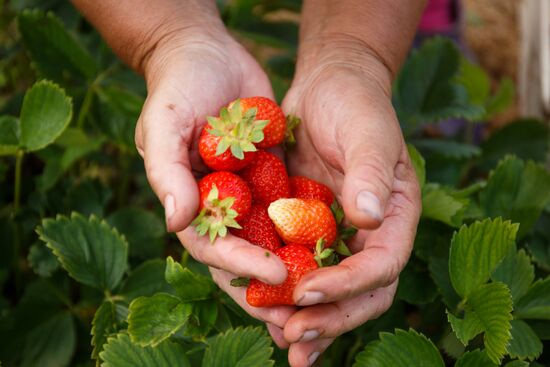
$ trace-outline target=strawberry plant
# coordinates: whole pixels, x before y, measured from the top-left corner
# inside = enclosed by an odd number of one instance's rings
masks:
[[[262,324],[248,315],[214,283],[205,266],[192,259],[175,236],[165,233],[161,207],[148,186],[143,165],[133,143],[134,127],[146,94],[142,79],[120,64],[101,39],[67,1],[28,1],[3,3],[0,36],[0,320],[0,361],[2,366],[288,366],[286,352],[275,347]],[[550,360],[550,174],[546,166],[549,149],[548,124],[534,119],[520,119],[488,134],[483,122],[506,108],[513,96],[512,84],[504,79],[493,93],[487,74],[461,54],[452,41],[434,37],[412,53],[394,84],[393,100],[421,186],[423,210],[411,259],[400,277],[396,298],[387,313],[336,339],[321,358],[321,366],[549,366]],[[280,159],[262,149],[282,142],[285,121],[268,101],[252,108],[244,98],[210,120],[199,142],[201,154],[223,167],[234,159],[242,165],[240,175],[215,173],[203,178],[202,209],[197,225],[204,234],[223,235],[229,231],[273,251],[284,259],[301,259],[297,265],[288,260],[289,285],[302,273],[319,267],[314,254],[297,244],[282,246],[279,236],[302,240],[322,258],[324,246],[346,255],[341,245],[354,231],[345,228],[340,209],[328,210],[335,197],[326,187],[304,177],[288,177]],[[236,1],[220,6],[225,22],[238,36],[278,51],[263,59],[278,97],[284,95],[293,74],[297,25],[265,15],[278,10],[299,10],[299,1]],[[252,280],[247,297],[260,303],[267,292],[288,301],[287,290]],[[321,223],[311,226],[312,238],[293,237],[293,227],[310,221],[310,201],[325,215]],[[432,134],[436,125],[448,119],[459,120],[456,134]],[[301,207],[303,221],[285,222],[284,213],[292,205]],[[225,130],[219,119],[235,122],[239,135]],[[273,121],[256,129],[249,120]],[[259,145],[264,133],[277,138]],[[239,201],[226,200],[238,191]],[[319,245],[316,241],[320,235],[328,242]]]

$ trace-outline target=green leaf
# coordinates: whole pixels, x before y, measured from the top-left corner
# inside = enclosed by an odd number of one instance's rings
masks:
[[[46,219],[42,221],[42,225],[36,229],[40,237],[54,253],[69,275],[81,283],[103,290],[113,290],[119,283],[127,267],[127,256],[128,246],[126,240],[114,229],[109,227],[107,223],[93,216],[87,219],[77,213],[73,213],[70,218],[59,215],[54,219]]]
[[[457,359],[464,354],[466,348],[458,338],[457,338],[455,333],[451,329],[448,333],[447,330],[442,337],[439,343],[440,348],[444,350],[447,355],[455,359]]]
[[[457,361],[453,367],[498,367],[498,364],[493,363],[484,351],[475,350],[468,352],[464,353]]]
[[[69,313],[64,312],[56,315],[34,329],[27,335],[25,343],[23,347],[23,359],[20,365],[22,367],[33,367],[37,366],[46,367],[59,367],[68,366],[75,351],[76,343],[76,332],[73,320]]]
[[[90,80],[95,76],[97,69],[95,62],[91,55],[83,48],[79,44],[64,28],[60,20],[52,13],[45,14],[37,10],[25,10],[18,17],[18,27],[24,44],[36,66],[41,73],[48,78],[58,81],[63,81],[66,77],[67,72],[71,75]]]
[[[447,310],[447,314],[448,320],[456,336],[464,346],[467,346],[469,341],[479,334],[485,330],[481,321],[475,312],[466,312],[463,319],[458,318],[453,315]]]
[[[196,301],[191,303],[192,311],[188,322],[184,326],[182,330],[183,335],[197,339],[204,339],[216,322],[218,314],[218,301],[211,299],[213,300]]]
[[[125,236],[129,244],[130,255],[142,258],[146,258],[159,257],[162,253],[164,245],[162,238],[165,234],[164,223],[152,212],[136,207],[128,207],[119,209],[113,213],[107,218],[107,222],[117,229],[121,233]]]
[[[460,71],[457,77],[457,82],[464,86],[472,103],[478,106],[484,106],[490,94],[490,79],[486,72],[479,66],[471,62],[464,57],[460,57]]]
[[[179,330],[188,321],[191,314],[191,305],[187,303],[182,303],[180,299],[172,295],[163,293],[158,293],[151,297],[140,297],[136,299],[130,304],[128,322],[128,331],[133,342],[142,346],[155,346],[168,338]]]
[[[59,265],[57,259],[50,249],[41,243],[35,243],[30,247],[28,256],[28,260],[29,264],[36,274],[42,277],[49,277],[54,271],[58,269]]]
[[[506,353],[506,348],[511,337],[510,333],[512,316],[512,301],[511,294],[506,285],[502,283],[489,283],[478,287],[472,292],[471,292],[466,300],[464,320],[459,319],[449,314],[449,320],[455,332],[461,341],[466,342],[473,338],[480,330],[484,331],[484,343],[488,357],[495,363],[500,363],[500,361]]]
[[[40,81],[33,86],[25,95],[21,111],[20,120],[20,145],[27,151],[34,151],[39,150],[54,142],[61,134],[68,125],[72,116],[72,104],[71,100],[59,86],[47,81]]]
[[[439,352],[432,342],[422,334],[420,334],[413,330],[405,331],[400,329],[396,329],[394,334],[384,332],[380,333],[380,340],[371,343],[366,346],[365,350],[358,354],[353,367],[385,367],[389,366],[396,367],[409,367],[412,361],[416,361],[424,367],[444,367],[445,365]]]
[[[462,224],[463,216],[468,204],[468,199],[460,198],[453,196],[451,191],[434,184],[429,184],[424,186],[422,197],[422,217],[440,221],[454,227],[458,227]]]
[[[419,149],[423,151],[428,151],[431,153],[435,153],[440,156],[452,159],[469,159],[481,155],[481,149],[478,147],[470,144],[460,143],[450,140],[420,139],[422,140],[415,140],[414,145]]]
[[[539,320],[533,319],[531,320],[527,320],[527,321],[529,325],[537,335],[539,339],[544,340],[550,340],[550,321],[548,320]]]
[[[543,352],[543,344],[530,326],[522,320],[512,320],[511,323],[512,327],[511,332],[512,338],[507,349],[511,358],[527,359],[531,361],[535,360]]]
[[[165,279],[165,261],[158,259],[155,259],[146,261],[136,268],[132,270],[123,283],[119,294],[129,301],[141,296],[152,296],[158,292],[170,293],[172,289]]]
[[[100,353],[100,357],[104,362],[101,367],[175,367],[191,367],[183,347],[176,343],[169,341],[165,341],[156,347],[143,347],[131,342],[129,336],[124,333],[120,333],[115,337],[110,337],[107,344],[104,347],[104,351]]]
[[[178,297],[185,302],[209,299],[216,288],[216,287],[212,280],[199,274],[194,273],[187,268],[183,268],[179,263],[174,262],[171,256],[167,258],[165,276],[166,280],[174,289]]]
[[[20,128],[19,120],[12,116],[0,116],[0,156],[7,155],[13,155],[17,152],[19,144]]]
[[[543,367],[542,365],[534,364],[530,364],[527,362],[518,360],[514,360],[507,363],[504,367],[530,367],[528,366],[537,367]]]
[[[76,147],[84,145],[89,143],[90,139],[83,130],[78,128],[73,127],[69,127],[56,139],[55,144],[65,148]]]
[[[424,43],[419,49],[413,52],[402,69],[394,85],[394,106],[407,136],[423,123],[435,122],[451,118],[463,117],[469,119],[474,119],[483,114],[486,110],[469,102],[466,89],[454,80],[459,70],[459,52],[453,42],[447,39],[436,37]]]
[[[521,224],[518,235],[520,239],[532,229],[544,208],[550,201],[550,173],[543,166],[530,161],[525,163],[516,157],[508,156],[500,162],[496,169],[490,173],[486,188],[480,193],[480,203],[486,215],[492,217],[500,216]]]
[[[249,367],[264,366],[268,367],[274,365],[274,361],[270,359],[273,352],[271,345],[271,340],[267,335],[264,330],[258,327],[248,327],[229,330],[227,332],[217,335],[211,342],[205,353],[202,365],[204,367]]]
[[[133,152],[135,148],[134,134],[135,126],[142,108],[144,101],[142,97],[130,91],[114,86],[99,88],[96,89],[98,100],[96,106],[97,117],[94,121],[95,126],[108,138],[114,143],[125,148],[127,150]]]
[[[529,257],[523,249],[518,252],[516,252],[514,245],[508,254],[497,268],[496,268],[491,277],[495,281],[499,281],[507,284],[511,292],[515,304],[528,290],[535,277],[534,268]]]
[[[446,306],[451,309],[454,309],[461,300],[452,285],[449,274],[449,262],[447,257],[443,258],[435,257],[431,257],[429,260],[429,268],[431,276],[438,288],[442,298]]]
[[[56,150],[50,154],[43,154],[46,152],[46,148],[40,152],[40,158],[44,160],[46,165],[42,174],[36,179],[39,190],[46,191],[52,188],[62,176],[64,174],[72,167],[74,163],[91,153],[99,150],[102,146],[105,140],[101,136],[93,139],[90,139],[85,143],[80,144],[76,146],[67,146],[63,152]],[[55,145],[59,145],[59,141],[63,136],[63,135],[55,141]]]
[[[507,78],[503,78],[500,82],[499,88],[498,89],[493,96],[486,101],[486,118],[490,118],[495,115],[505,110],[510,106],[514,99],[515,91],[515,87],[514,83],[511,79]]]
[[[423,187],[426,179],[426,175],[425,160],[415,147],[411,144],[407,144],[407,149],[417,177],[419,181],[420,186]]]
[[[539,280],[532,284],[528,291],[518,301],[515,306],[515,317],[521,319],[533,319],[550,320],[550,277],[548,277],[543,280]]]
[[[95,215],[99,217],[103,216],[105,208],[111,198],[112,194],[109,187],[105,186],[98,180],[85,179],[69,188],[65,198],[63,200],[68,212],[78,212],[84,216]]]
[[[489,279],[491,274],[495,268],[507,254],[511,246],[513,246],[518,228],[518,224],[513,224],[508,221],[504,222],[500,217],[494,220],[488,219],[481,222],[476,222],[469,226],[463,226],[459,231],[454,234],[451,243],[449,263],[449,271],[451,280],[455,289],[461,297],[466,297]]]
[[[437,296],[437,289],[426,268],[426,265],[413,258],[408,263],[400,275],[398,288],[397,292],[397,296],[409,303],[414,304],[425,304],[434,300]]]
[[[478,165],[487,171],[496,166],[498,162],[508,154],[512,154],[521,159],[528,160],[532,160],[540,162],[544,162],[550,146],[550,140],[549,138],[550,130],[547,124],[543,121],[532,119],[519,119],[508,124],[492,133],[487,140],[481,144],[482,152]]]
[[[107,339],[111,334],[116,333],[117,329],[116,307],[114,303],[109,301],[104,301],[97,310],[92,321],[92,326],[91,333],[92,337],[91,344],[93,347],[92,356],[93,360],[99,358],[99,353],[103,350],[103,346],[107,343]]]

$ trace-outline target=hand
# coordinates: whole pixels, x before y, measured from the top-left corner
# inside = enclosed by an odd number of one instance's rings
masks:
[[[349,221],[360,229],[350,247],[353,255],[336,266],[319,269],[304,276],[294,292],[294,298],[298,305],[307,306],[292,315],[284,327],[284,337],[290,345],[289,360],[293,367],[307,366],[338,336],[382,314],[391,304],[396,290],[398,276],[409,258],[421,209],[420,190],[391,101],[391,74],[381,61],[361,43],[333,40],[328,52],[314,52],[298,65],[296,78],[283,104],[283,109],[302,118],[302,125],[296,130],[297,145],[288,158],[290,174],[310,177],[326,184],[336,193]],[[301,45],[307,51],[309,45]]]
[[[267,77],[254,60],[224,29],[216,30],[211,27],[190,29],[171,35],[156,47],[144,65],[144,70],[148,88],[148,96],[136,128],[136,146],[144,161],[148,179],[154,191],[165,207],[167,227],[171,231],[175,231],[184,246],[195,259],[210,266],[214,279],[253,316],[281,327],[295,310],[291,306],[271,309],[254,309],[247,307],[244,297],[244,289],[237,289],[229,286],[229,280],[237,276],[254,277],[273,284],[281,283],[286,277],[286,268],[276,256],[265,257],[266,251],[243,240],[229,235],[211,244],[207,236],[199,236],[194,228],[188,226],[197,213],[199,194],[194,176],[207,172],[198,155],[197,141],[207,115],[216,116],[220,108],[236,98],[260,95],[273,98],[272,91]]]

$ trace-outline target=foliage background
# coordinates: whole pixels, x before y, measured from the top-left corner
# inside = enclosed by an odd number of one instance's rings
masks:
[[[96,33],[66,0],[22,0],[1,3],[0,26],[0,263],[0,362],[6,366],[125,366],[132,365],[165,366],[287,365],[285,352],[273,347],[262,325],[242,312],[236,304],[212,283],[205,267],[191,259],[174,236],[164,232],[162,209],[150,189],[133,142],[133,129],[146,93],[143,80],[120,63]],[[471,366],[550,366],[547,349],[550,335],[550,175],[544,166],[548,155],[548,125],[533,119],[516,120],[484,139],[483,122],[505,109],[513,96],[513,83],[504,79],[495,90],[482,70],[464,58],[451,41],[436,37],[412,53],[394,86],[394,102],[422,185],[423,213],[411,261],[403,272],[395,302],[386,314],[337,339],[322,357],[322,366]],[[296,51],[298,0],[218,2],[227,27],[261,60],[280,99],[288,87],[293,74]],[[444,120],[456,120],[457,134],[445,136],[437,128]]]

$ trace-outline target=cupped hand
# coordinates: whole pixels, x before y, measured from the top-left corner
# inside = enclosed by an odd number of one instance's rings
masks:
[[[290,345],[289,360],[293,367],[309,366],[319,353],[328,347],[334,338],[380,315],[391,306],[397,286],[398,277],[409,258],[421,209],[419,185],[391,102],[391,74],[377,56],[361,44],[352,43],[340,48],[335,45],[328,54],[314,53],[298,66],[295,80],[283,103],[284,112],[296,115],[303,120],[296,132],[297,145],[288,158],[289,172],[294,175],[303,175],[325,183],[336,193],[349,222],[360,229],[350,245],[353,254],[336,266],[318,269],[304,276],[293,293],[298,306],[307,306],[291,316],[283,330],[284,337]]]
[[[252,57],[224,30],[213,30],[211,26],[198,30],[188,29],[162,39],[145,60],[144,71],[148,89],[148,95],[136,128],[136,146],[144,161],[148,179],[155,193],[164,205],[168,230],[176,232],[181,242],[195,259],[210,266],[215,279],[221,287],[242,303],[242,289],[229,288],[230,279],[237,276],[254,277],[273,284],[281,283],[286,277],[286,270],[282,262],[275,256],[266,257],[266,251],[243,240],[230,235],[217,239],[212,245],[207,236],[200,236],[190,224],[197,212],[199,198],[196,177],[208,172],[198,156],[197,141],[207,116],[217,116],[221,107],[240,97],[259,96],[274,97],[267,77]],[[274,310],[248,310],[253,316],[282,327],[293,311],[289,306]]]

